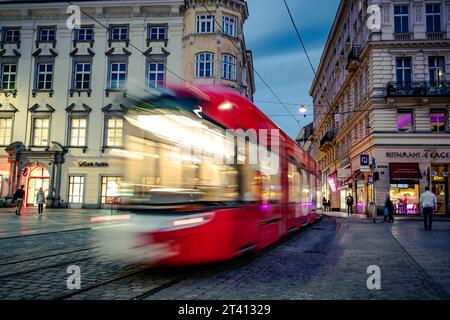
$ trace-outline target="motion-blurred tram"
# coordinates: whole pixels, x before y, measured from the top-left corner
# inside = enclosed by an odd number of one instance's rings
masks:
[[[125,117],[124,130],[126,136],[125,149],[125,170],[121,188],[121,209],[140,217],[146,217],[149,228],[142,226],[136,234],[135,249],[152,250],[156,247],[165,251],[154,262],[164,265],[192,265],[219,262],[227,260],[249,251],[257,251],[274,243],[287,234],[315,222],[320,216],[316,210],[317,184],[316,164],[310,156],[304,151],[252,103],[231,89],[214,86],[170,87],[161,92],[137,99],[128,97],[124,103],[128,110]]]

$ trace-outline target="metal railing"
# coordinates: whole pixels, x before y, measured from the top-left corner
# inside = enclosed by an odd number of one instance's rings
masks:
[[[427,32],[427,39],[430,40],[444,40],[445,38],[445,32]]]
[[[416,81],[412,82],[389,82],[387,85],[387,96],[389,97],[402,96],[406,97],[410,96],[450,96],[450,81],[431,82],[423,81]]]
[[[412,40],[413,36],[414,35],[410,32],[404,32],[402,33],[394,33],[394,37],[396,41],[408,41]]]

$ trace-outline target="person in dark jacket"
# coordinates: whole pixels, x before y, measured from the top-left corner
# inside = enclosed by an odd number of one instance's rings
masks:
[[[23,202],[23,200],[25,193],[24,189],[24,185],[22,185],[21,188],[16,191],[13,197],[13,202],[17,203],[16,204],[16,209],[15,214],[17,215],[21,215],[21,211]]]
[[[395,210],[394,205],[391,199],[389,194],[388,194],[386,199],[385,206],[385,210],[387,211],[387,215],[384,215],[384,221],[382,222],[386,222],[387,219],[388,221],[388,223],[393,223],[394,221],[393,215]]]

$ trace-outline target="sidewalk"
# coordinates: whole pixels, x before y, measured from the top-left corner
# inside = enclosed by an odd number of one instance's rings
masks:
[[[65,232],[78,230],[91,229],[93,225],[91,221],[91,217],[102,216],[108,216],[121,214],[117,210],[103,209],[45,209],[42,216],[37,215],[37,208],[24,208],[20,216],[15,215],[15,208],[0,208],[0,239],[4,238],[26,236],[49,233],[60,232]]]
[[[367,219],[369,220],[365,214],[355,214],[349,215],[347,212],[343,211],[339,212],[335,211],[337,212],[323,212],[323,214],[329,216],[333,217],[348,218],[352,217],[353,218]],[[406,220],[423,221],[423,216],[415,215],[410,215],[406,216],[402,215],[394,215],[394,220],[398,220],[401,221]],[[450,222],[450,216],[436,216],[436,214],[433,218],[434,221],[445,222]],[[384,217],[380,215],[376,217],[377,222],[382,221],[383,221]]]

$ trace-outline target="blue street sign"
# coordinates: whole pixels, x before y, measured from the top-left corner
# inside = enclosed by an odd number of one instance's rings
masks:
[[[360,165],[366,167],[364,166],[369,166],[370,162],[370,158],[369,155],[363,154],[361,154],[360,157]]]

